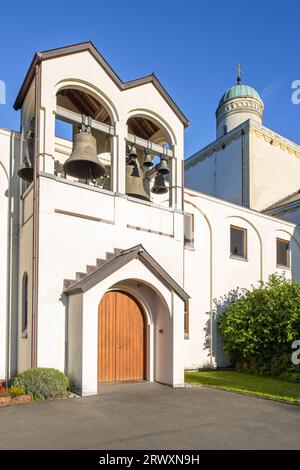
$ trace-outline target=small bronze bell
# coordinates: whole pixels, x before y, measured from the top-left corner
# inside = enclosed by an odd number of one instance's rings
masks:
[[[154,184],[151,191],[155,194],[164,194],[168,192],[168,189],[165,183],[165,179],[163,174],[160,173],[160,170],[156,175],[155,177]]]
[[[127,163],[130,165],[134,165],[136,164],[137,154],[136,148],[133,144],[130,149],[128,154],[128,158]]]
[[[31,182],[33,181],[33,172],[34,150],[34,136],[32,132],[30,136],[27,140],[27,147],[24,158],[17,172],[18,176],[26,181]]]
[[[152,156],[149,150],[145,150],[145,153],[143,165],[148,168],[151,168],[153,166],[152,157]]]
[[[64,164],[64,171],[68,174],[76,178],[91,180],[99,178],[105,174],[105,167],[99,160],[97,156],[97,143],[95,138],[91,133],[91,125],[82,124],[79,133],[75,134],[73,142],[73,149],[71,154]]]
[[[160,164],[159,169],[160,174],[165,175],[169,174],[170,171],[168,165],[168,157],[164,156],[161,156]]]

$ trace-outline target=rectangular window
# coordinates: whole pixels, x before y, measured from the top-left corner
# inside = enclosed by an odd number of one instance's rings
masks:
[[[289,242],[290,241],[277,238],[276,240],[277,258],[277,266],[289,268],[290,266],[290,255]]]
[[[244,259],[248,258],[247,257],[247,230],[245,229],[233,226],[230,226],[230,253],[232,257],[236,257]]]
[[[185,214],[184,215],[184,243],[185,247],[189,247],[193,248],[194,246],[194,215],[192,214],[187,213]]]
[[[184,317],[184,335],[185,339],[188,339],[189,337],[189,308],[187,303],[185,304]]]

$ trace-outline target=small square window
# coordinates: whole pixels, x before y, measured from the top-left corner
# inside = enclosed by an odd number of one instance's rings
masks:
[[[246,259],[247,257],[247,233],[246,229],[241,228],[233,226],[231,226],[230,229],[230,254],[232,257],[236,257]]]
[[[289,242],[290,241],[277,238],[276,240],[277,260],[277,266],[280,267],[284,267],[289,268],[290,266],[290,255]]]

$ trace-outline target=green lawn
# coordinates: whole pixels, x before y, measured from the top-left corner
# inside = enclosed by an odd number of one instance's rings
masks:
[[[204,386],[219,388],[224,390],[237,392],[279,400],[283,400],[292,403],[300,403],[300,384],[296,384],[280,380],[274,378],[264,377],[231,371],[204,371],[200,372],[187,372],[185,375],[185,381],[189,383],[200,384]]]

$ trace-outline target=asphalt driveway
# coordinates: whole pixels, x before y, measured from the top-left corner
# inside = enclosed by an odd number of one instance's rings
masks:
[[[300,407],[258,398],[244,396],[219,390],[205,388],[175,389],[151,383],[139,383],[137,384],[106,385],[99,396],[39,402],[0,409],[1,436],[0,449],[169,449],[300,449]]]

